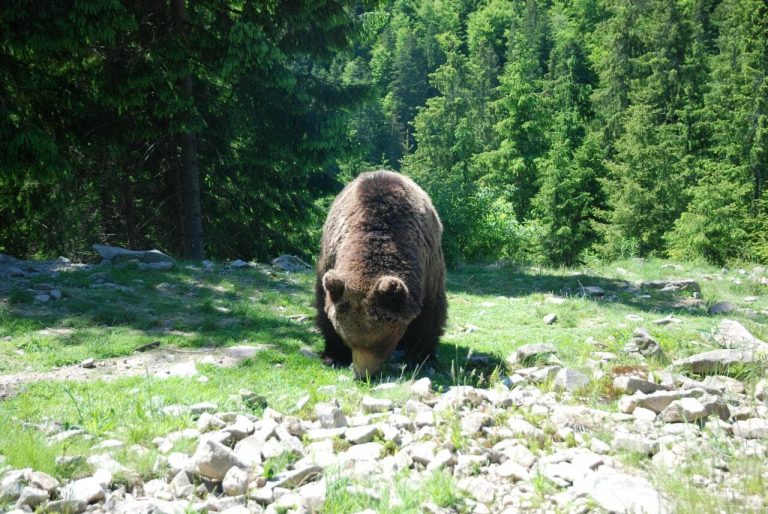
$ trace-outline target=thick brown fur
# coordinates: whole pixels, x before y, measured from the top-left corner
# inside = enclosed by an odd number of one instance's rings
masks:
[[[324,226],[316,274],[316,294],[317,324],[325,339],[324,357],[340,365],[348,365],[352,360],[352,348],[361,348],[383,361],[397,345],[410,361],[420,362],[433,355],[444,329],[447,311],[445,291],[445,265],[441,247],[442,225],[428,195],[410,179],[397,173],[382,170],[362,174],[342,191],[333,203]]]

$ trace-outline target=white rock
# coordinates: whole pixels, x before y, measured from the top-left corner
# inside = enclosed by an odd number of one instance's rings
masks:
[[[742,324],[737,321],[728,319],[724,319],[718,324],[714,338],[722,347],[735,349],[764,351],[768,350],[768,344],[760,340],[750,333]]]
[[[427,466],[434,458],[437,446],[433,441],[414,442],[405,449],[413,460],[413,461]]]
[[[645,394],[648,394],[657,391],[666,389],[666,387],[659,384],[628,375],[624,375],[615,377],[613,384],[614,389],[620,392],[626,392],[631,394],[640,391]]]
[[[176,474],[170,483],[170,488],[176,498],[182,498],[187,497],[194,493],[194,486],[189,479],[187,472],[182,470]]]
[[[232,466],[226,473],[222,481],[222,488],[225,494],[232,496],[236,496],[245,494],[248,484],[248,473],[244,470],[236,466]]]
[[[660,413],[660,417],[664,422],[671,423],[678,423],[683,422],[692,423],[707,416],[707,410],[696,398],[682,398],[672,402]]]
[[[525,446],[517,443],[501,451],[504,455],[510,460],[527,468],[531,468],[538,458]]]
[[[552,313],[545,315],[542,319],[545,325],[550,325],[554,323],[557,319],[557,314],[553,313]]]
[[[495,474],[500,477],[509,479],[513,481],[530,480],[530,474],[526,467],[510,459],[498,466],[495,470]]]
[[[339,457],[343,461],[375,461],[381,458],[384,452],[384,446],[379,443],[371,442],[352,446]]]
[[[659,514],[668,511],[661,497],[648,481],[644,478],[618,473],[599,473],[590,474],[577,481],[576,487],[590,495],[602,508],[608,511],[615,512],[638,514]]]
[[[393,408],[393,404],[392,400],[386,399],[380,399],[365,395],[362,400],[362,405],[364,412],[373,413],[378,413],[391,411]]]
[[[234,448],[234,452],[243,463],[250,467],[257,465],[262,463],[262,456],[261,452],[266,442],[259,436],[253,435],[238,441]]]
[[[338,428],[347,426],[347,421],[339,406],[335,401],[331,403],[320,403],[315,405],[315,411],[322,428]]]
[[[740,420],[733,423],[733,435],[746,439],[759,439],[768,438],[768,420],[760,418],[750,418],[752,419]]]
[[[417,380],[411,384],[410,389],[411,394],[419,398],[425,397],[431,394],[432,390],[431,389],[432,385],[431,381],[428,377],[424,377],[418,380]]]
[[[59,486],[59,481],[53,477],[43,472],[37,471],[31,471],[28,476],[29,483],[34,486],[49,492],[53,491],[55,488]]]
[[[755,398],[760,401],[764,402],[768,402],[768,379],[761,379],[756,385],[754,391]]]
[[[632,413],[635,418],[642,421],[649,421],[647,422],[654,421],[656,418],[657,414],[651,410],[641,407],[636,407]]]
[[[24,487],[16,504],[18,507],[27,506],[34,509],[49,499],[49,492],[40,488],[27,486],[28,487]]]
[[[106,495],[106,491],[98,479],[91,477],[76,480],[65,485],[62,489],[60,495],[61,499],[66,501],[79,503],[80,502],[87,504],[105,500]]]
[[[302,485],[296,492],[301,498],[303,507],[311,512],[320,512],[325,505],[327,496],[326,490],[328,488],[323,480]]]
[[[658,441],[639,435],[629,434],[615,434],[612,445],[615,450],[621,450],[644,454],[648,455],[652,455],[658,452],[660,447]]]
[[[446,449],[438,451],[433,458],[426,467],[427,471],[432,471],[436,470],[441,469],[447,466],[451,466],[455,464],[455,458],[451,451]]]
[[[222,480],[228,471],[235,466],[244,468],[248,466],[241,461],[231,449],[219,443],[209,440],[202,441],[197,450],[190,460],[190,469],[196,474],[208,478],[216,480]]]
[[[210,402],[200,402],[190,406],[190,413],[193,415],[200,415],[204,413],[212,414],[218,409],[218,405],[214,403]]]
[[[378,426],[372,425],[362,425],[364,426],[352,427],[347,428],[345,432],[345,438],[353,444],[359,444],[371,442],[379,432]]]
[[[589,377],[581,372],[568,368],[562,368],[557,373],[554,379],[553,385],[555,388],[562,389],[572,392],[580,390],[589,385],[590,381]]]

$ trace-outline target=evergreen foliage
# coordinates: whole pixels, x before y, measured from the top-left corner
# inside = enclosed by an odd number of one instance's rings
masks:
[[[606,258],[665,255],[724,263],[734,259],[768,261],[768,5],[762,0],[302,0],[291,2],[85,0],[76,2],[15,1],[0,10],[0,251],[18,255],[85,254],[93,241],[162,249],[191,257],[193,237],[203,237],[205,256],[266,259],[284,251],[312,256],[325,209],[342,184],[368,168],[389,167],[413,176],[431,195],[445,225],[445,251],[451,262],[502,258],[571,265],[595,254]]]

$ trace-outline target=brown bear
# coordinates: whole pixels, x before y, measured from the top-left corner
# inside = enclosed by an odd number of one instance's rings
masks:
[[[419,362],[433,355],[445,325],[447,309],[445,290],[445,263],[441,247],[442,225],[428,195],[413,180],[394,172],[382,170],[362,174],[344,188],[332,205],[324,226],[316,272],[316,294],[317,324],[325,340],[324,359],[331,364],[347,365],[352,361],[357,377],[375,374],[398,345],[410,361]]]

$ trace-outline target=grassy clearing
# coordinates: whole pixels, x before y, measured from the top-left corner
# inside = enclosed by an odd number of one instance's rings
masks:
[[[354,412],[364,394],[398,399],[407,394],[404,387],[385,391],[371,391],[381,379],[402,381],[428,373],[439,388],[455,384],[492,385],[503,376],[504,359],[516,348],[526,343],[553,342],[564,365],[587,372],[594,351],[612,351],[618,356],[602,381],[594,381],[579,400],[590,405],[615,410],[615,394],[611,389],[612,373],[631,368],[653,371],[662,365],[642,362],[621,353],[634,328],[645,327],[672,359],[682,357],[714,347],[710,336],[722,317],[707,314],[706,307],[717,301],[731,301],[741,309],[727,316],[744,324],[755,336],[768,341],[768,289],[736,270],[726,272],[707,266],[686,264],[682,269],[658,260],[634,260],[579,269],[550,269],[485,266],[466,266],[448,273],[449,322],[436,361],[421,369],[391,364],[386,377],[367,382],[353,381],[351,371],[329,368],[298,351],[304,347],[319,352],[323,343],[312,325],[312,274],[289,274],[262,267],[238,270],[218,267],[211,271],[184,265],[171,272],[144,271],[130,266],[65,273],[56,278],[38,278],[0,298],[0,376],[27,370],[42,373],[92,357],[98,359],[128,356],[139,346],[158,341],[160,354],[171,349],[195,351],[243,344],[271,346],[236,367],[197,366],[207,382],[192,378],[158,379],[144,375],[92,382],[37,381],[26,385],[21,393],[3,401],[0,411],[0,452],[12,466],[31,466],[64,478],[83,471],[56,469],[56,455],[87,455],[94,441],[81,437],[52,445],[36,430],[25,429],[23,424],[56,423],[85,430],[87,436],[116,439],[154,449],[153,438],[194,424],[189,416],[169,414],[165,407],[207,401],[218,403],[220,409],[259,413],[264,404],[244,402],[237,392],[246,388],[265,398],[268,406],[287,413],[310,414],[315,403],[337,397],[347,412]],[[663,278],[693,278],[701,285],[703,301],[699,306],[691,296],[633,290],[630,283]],[[450,502],[453,487],[438,477],[432,493],[418,501]],[[62,300],[42,304],[34,300],[34,289],[55,286],[65,294]],[[765,372],[761,367],[746,367],[735,374],[751,385]],[[331,489],[344,505],[358,505],[349,487],[336,487]],[[126,465],[152,472],[127,451],[115,457]],[[765,480],[759,472],[745,482],[744,488],[765,491]],[[582,295],[582,286],[597,286],[607,291],[605,300]],[[672,314],[684,322],[657,326],[652,321]],[[384,512],[405,512],[419,507],[406,504]],[[541,318],[550,313],[558,315],[555,323],[547,326]],[[298,412],[296,402],[305,395],[310,400]],[[676,479],[691,485],[693,479],[682,472]],[[683,494],[683,485],[672,485]]]

